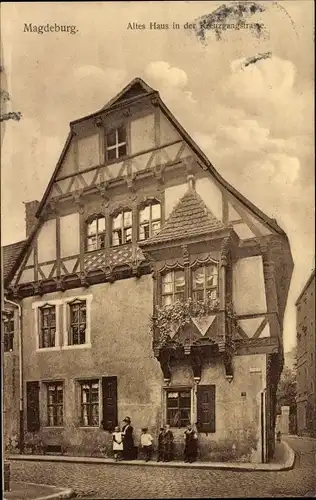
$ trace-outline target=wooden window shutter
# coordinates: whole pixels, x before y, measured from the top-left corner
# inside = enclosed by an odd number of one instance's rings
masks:
[[[39,400],[39,381],[33,382],[26,382],[27,394],[27,431],[32,432],[38,431],[40,427],[40,423]]]
[[[216,389],[215,385],[199,385],[197,388],[197,412],[198,430],[201,432],[211,433],[215,433],[216,429],[216,393]]]
[[[103,413],[103,426],[104,430],[113,431],[118,422],[117,396],[117,379],[116,375],[111,377],[102,377],[102,391]]]

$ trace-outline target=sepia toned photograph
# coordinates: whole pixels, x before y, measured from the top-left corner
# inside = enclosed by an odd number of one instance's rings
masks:
[[[246,498],[316,497],[316,342],[315,323],[314,4],[311,0],[223,1],[5,2],[1,4],[1,240],[2,492],[4,500]]]

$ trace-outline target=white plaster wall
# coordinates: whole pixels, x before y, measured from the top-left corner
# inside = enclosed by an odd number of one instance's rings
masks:
[[[131,154],[135,154],[142,151],[155,147],[154,121],[154,113],[132,120],[131,125]]]
[[[79,170],[84,170],[84,169],[99,165],[99,135],[98,133],[78,140],[78,160]]]
[[[38,262],[41,263],[47,261],[56,260],[56,219],[45,221],[45,222],[40,230],[38,237]]]
[[[265,288],[262,257],[260,256],[254,256],[237,261],[233,268],[233,301],[235,310],[237,314],[265,313],[267,310]]]
[[[80,248],[80,239],[79,220],[79,216],[78,212],[73,214],[67,215],[60,218],[60,239],[61,253],[61,257],[67,257],[79,254]]]

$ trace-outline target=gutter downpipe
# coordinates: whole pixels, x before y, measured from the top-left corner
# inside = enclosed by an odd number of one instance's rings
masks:
[[[16,302],[12,301],[8,299],[4,295],[4,302],[12,305],[18,309],[18,328],[19,350],[19,437],[20,453],[22,454],[24,450],[24,408],[23,385],[23,360],[22,337],[22,309],[20,304]]]

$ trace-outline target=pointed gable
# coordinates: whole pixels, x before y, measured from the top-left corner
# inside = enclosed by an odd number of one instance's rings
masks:
[[[109,109],[109,108],[122,102],[125,102],[136,97],[140,97],[157,92],[147,84],[139,77],[134,79],[120,92],[107,103],[102,109],[102,111]]]
[[[194,189],[194,178],[191,174],[188,178],[189,182],[189,186],[188,190],[173,210],[161,231],[156,235],[150,238],[141,244],[141,247],[144,247],[165,242],[184,239],[196,236],[208,235],[213,232],[227,227],[211,213],[201,198]]]

